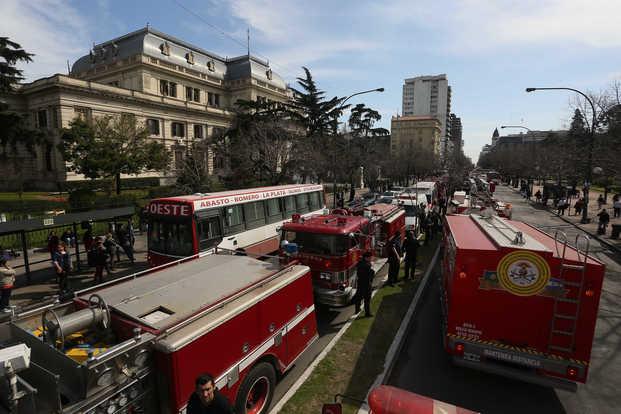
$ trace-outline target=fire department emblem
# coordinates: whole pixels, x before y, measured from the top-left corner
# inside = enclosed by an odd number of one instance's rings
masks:
[[[501,286],[506,290],[518,296],[529,296],[539,294],[545,290],[550,280],[550,269],[548,263],[540,256],[532,252],[524,251],[518,251],[508,254],[502,258],[497,267],[497,276]]]

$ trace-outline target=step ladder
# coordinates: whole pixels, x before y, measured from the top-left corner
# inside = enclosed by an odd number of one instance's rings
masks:
[[[583,293],[590,243],[590,238],[582,234],[576,235],[574,248],[577,253],[579,264],[573,264],[567,263],[566,253],[569,242],[566,233],[557,230],[554,237],[557,256],[561,259],[560,266],[559,278],[564,287],[570,287],[572,291],[577,292],[577,296],[572,298],[558,297],[555,298],[552,318],[550,324],[550,330],[548,344],[548,352],[558,351],[568,353],[574,353],[577,323],[580,313],[580,307]],[[565,340],[564,343],[569,342],[569,346],[559,346],[554,339],[556,338],[569,337],[569,341]],[[572,280],[567,280],[567,275],[571,274],[575,275],[578,271],[578,281]],[[564,306],[560,304],[566,304],[564,312],[560,312],[559,307]],[[581,241],[585,248],[581,249]],[[563,329],[558,325],[564,325]],[[571,309],[569,312],[567,308]]]

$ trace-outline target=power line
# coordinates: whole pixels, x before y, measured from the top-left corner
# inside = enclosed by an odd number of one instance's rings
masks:
[[[246,44],[243,41],[232,36],[222,29],[210,22],[199,14],[185,6],[177,0],[172,0],[175,4],[204,23],[210,27],[215,31],[225,37],[244,48],[245,49],[247,48],[248,53],[250,56],[249,37],[249,30],[248,33],[248,40]],[[280,70],[285,74],[292,76],[291,72],[282,65],[280,65],[273,61],[271,61],[271,64]],[[270,59],[263,55],[255,51],[255,55],[262,58],[268,62],[269,65]],[[293,75],[293,79],[297,79],[297,76]]]

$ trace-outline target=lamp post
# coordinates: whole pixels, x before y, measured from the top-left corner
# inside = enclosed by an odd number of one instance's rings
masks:
[[[594,137],[597,124],[597,118],[594,104],[590,98],[584,93],[576,89],[565,87],[548,87],[538,88],[528,87],[525,91],[529,93],[539,90],[567,90],[572,91],[581,95],[588,101],[592,109],[592,120],[590,129],[587,156],[587,163],[584,187],[583,190],[584,204],[582,214],[581,223],[584,224],[588,223],[589,187],[591,185],[592,173],[592,164],[594,141]]]
[[[528,132],[532,132],[530,131],[532,130],[524,126],[518,125],[505,125],[501,126],[501,129],[510,128],[521,128],[527,130]]]
[[[385,89],[383,87],[377,88],[363,91],[352,94],[348,96],[342,101],[340,105],[337,109],[340,111],[344,108],[346,102],[351,98],[358,95],[376,92],[384,92]],[[336,180],[336,170],[334,169],[333,186],[333,209],[337,208],[336,207],[336,189],[337,185]],[[335,169],[336,162],[336,148],[333,152],[333,168]]]

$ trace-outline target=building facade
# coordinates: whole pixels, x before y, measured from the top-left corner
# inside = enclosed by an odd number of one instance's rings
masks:
[[[225,162],[214,157],[210,144],[213,135],[229,126],[233,118],[236,100],[244,100],[286,102],[291,95],[283,79],[271,70],[268,63],[250,55],[233,58],[224,58],[149,27],[94,46],[90,52],[75,62],[69,75],[56,75],[19,86],[16,94],[6,99],[13,109],[28,115],[30,126],[42,130],[48,137],[50,145],[36,149],[35,157],[20,147],[14,157],[21,160],[20,173],[30,188],[55,189],[62,181],[81,180],[85,178],[69,172],[58,149],[61,129],[67,127],[75,117],[91,118],[126,113],[132,114],[147,127],[151,139],[160,141],[170,149],[172,156],[171,167],[165,171],[151,171],[139,177],[156,177],[166,181],[174,179],[175,171],[180,168],[189,148],[197,144],[205,150],[199,155],[212,174]],[[10,178],[18,172],[14,168],[3,166]]]
[[[440,156],[443,157],[447,150],[447,144],[450,138],[451,87],[449,86],[446,74],[441,74],[436,76],[422,76],[405,79],[403,87],[402,108],[402,114],[404,117],[411,116],[428,116],[433,117],[439,120],[441,125],[440,139]]]
[[[453,155],[456,151],[460,153],[463,149],[463,141],[462,134],[463,132],[462,127],[461,118],[456,116],[453,112],[450,115],[450,136],[448,152]]]
[[[393,117],[391,121],[391,138],[390,145],[391,155],[395,156],[400,153],[423,152],[430,152],[439,158],[440,152],[441,123],[437,118],[426,116],[403,116],[401,117]]]

